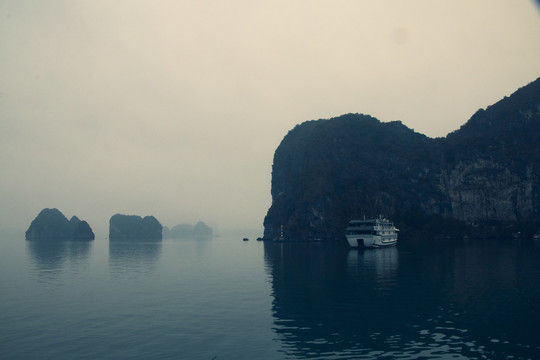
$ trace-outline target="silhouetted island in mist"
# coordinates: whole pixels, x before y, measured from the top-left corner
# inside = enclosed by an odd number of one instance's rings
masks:
[[[109,240],[114,241],[145,240],[162,240],[162,226],[156,218],[152,216],[147,216],[143,217],[135,215],[129,215],[117,214],[110,217],[109,230]]]
[[[95,240],[95,236],[88,223],[79,219],[78,217],[74,216],[69,220],[56,208],[50,209],[45,207],[31,223],[25,234],[26,240]]]
[[[350,219],[383,215],[392,219],[405,236],[480,236],[484,237],[515,236],[531,237],[540,226],[540,78],[488,108],[479,110],[459,129],[442,138],[429,138],[410,129],[399,121],[383,123],[368,115],[350,114],[327,120],[308,121],[297,126],[286,135],[275,152],[272,170],[271,188],[272,202],[264,221],[264,239],[279,238],[282,225],[285,238],[291,240],[308,240],[345,241],[345,226]]]
[[[180,239],[205,239],[213,237],[213,229],[203,222],[199,221],[195,226],[188,224],[180,224],[175,226],[170,229],[164,225],[163,229],[163,238]]]

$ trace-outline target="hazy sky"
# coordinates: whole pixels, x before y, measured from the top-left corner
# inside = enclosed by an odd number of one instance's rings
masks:
[[[436,138],[461,127],[477,109],[490,105],[540,76],[540,12],[534,1],[516,0],[358,0],[348,1],[286,0],[259,1],[253,0],[205,1],[120,0],[0,1],[0,227],[14,226],[24,230],[44,207],[56,207],[68,217],[75,215],[88,221],[96,232],[107,232],[109,218],[116,213],[156,216],[166,226],[203,220],[216,229],[231,227],[262,228],[262,221],[271,202],[270,191],[271,169],[274,151],[288,131],[303,121],[337,116],[346,113],[365,113],[384,121],[399,120],[416,131]]]

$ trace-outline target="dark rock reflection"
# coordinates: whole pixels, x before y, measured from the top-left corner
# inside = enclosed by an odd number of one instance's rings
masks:
[[[118,275],[134,275],[151,272],[155,270],[162,253],[162,240],[154,240],[144,241],[139,240],[135,241],[109,241],[109,266],[111,273]]]
[[[303,243],[265,243],[266,268],[271,277],[273,302],[274,332],[289,356],[300,358],[401,358],[405,359],[430,358],[505,359],[509,356],[516,358],[537,358],[540,354],[540,347],[535,336],[540,332],[540,308],[535,300],[540,296],[540,288],[534,283],[540,279],[540,252],[534,246],[524,247],[515,243],[471,242],[473,243],[431,244],[416,248],[403,247],[361,251],[338,248],[330,245]],[[528,264],[526,269],[521,263]]]
[[[93,242],[83,241],[49,241],[27,240],[26,245],[27,253],[39,276],[42,277],[54,277],[59,275],[66,266],[72,269],[82,268],[86,268],[93,244]]]

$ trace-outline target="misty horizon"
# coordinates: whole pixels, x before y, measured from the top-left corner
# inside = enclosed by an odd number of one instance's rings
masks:
[[[480,1],[472,3],[418,1],[406,2],[276,2],[255,3],[239,0],[228,3],[213,2],[135,1],[124,2],[4,1],[0,5],[0,45],[3,55],[0,61],[0,163],[2,168],[0,228],[25,229],[43,208],[57,208],[68,218],[74,215],[88,222],[97,234],[106,233],[109,219],[114,214],[154,216],[165,226],[203,221],[215,230],[239,228],[260,229],[271,202],[270,187],[274,151],[288,131],[304,121],[330,118],[349,113],[365,113],[385,122],[398,120],[411,129],[431,137],[443,137],[462,126],[477,110],[492,104],[539,77],[540,12],[536,2]]]

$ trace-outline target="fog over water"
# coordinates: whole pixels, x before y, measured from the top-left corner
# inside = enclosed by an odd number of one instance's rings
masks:
[[[57,207],[68,217],[75,215],[89,222],[96,232],[105,232],[111,215],[116,213],[154,215],[165,226],[202,220],[218,230],[233,227],[260,228],[271,201],[270,186],[273,153],[287,132],[302,121],[332,117],[351,112],[367,113],[383,121],[401,120],[405,125],[431,137],[439,137],[459,128],[477,110],[496,102],[540,76],[540,15],[537,2],[498,0],[460,1],[256,1],[10,1],[2,0],[0,4],[0,228],[13,227],[24,230],[43,207]]]

